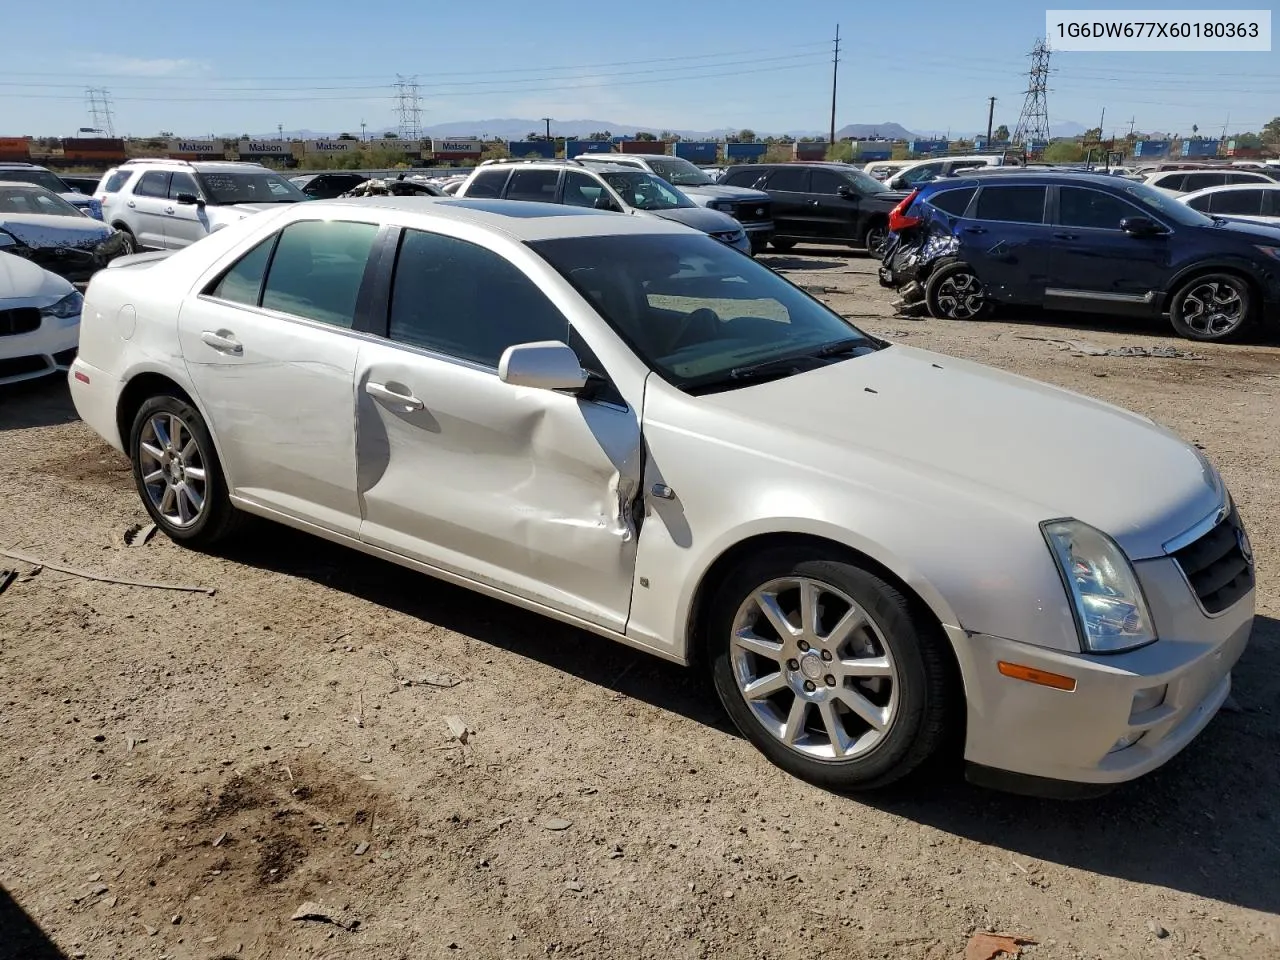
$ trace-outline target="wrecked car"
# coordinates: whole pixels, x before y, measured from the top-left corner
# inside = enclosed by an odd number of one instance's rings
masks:
[[[925,311],[937,318],[973,321],[1001,304],[1140,317],[1167,317],[1178,335],[1203,342],[1235,339],[1255,323],[1273,326],[1280,318],[1280,228],[1204,215],[1149,186],[1102,174],[1027,171],[1011,174],[994,170],[934,181],[909,194],[889,215],[890,237],[878,272],[881,285],[900,290],[898,306],[906,312]]]
[[[972,778],[995,785],[1053,792],[1096,791],[1159,768],[1198,735],[1225,700],[1255,615],[1252,550],[1224,481],[1199,451],[1148,419],[1040,383],[869,336],[763,264],[676,221],[556,204],[453,198],[413,204],[376,198],[293,204],[243,220],[173,255],[102,271],[90,285],[70,387],[76,410],[91,428],[130,458],[140,499],[158,527],[176,543],[203,548],[233,534],[248,514],[267,517],[679,663],[708,666],[721,702],[745,736],[782,769],[831,789],[878,788],[962,751]],[[1077,463],[1124,463],[1104,484],[1080,482]]]
[[[125,239],[118,231],[99,220],[88,218],[56,194],[40,186],[15,182],[0,182],[0,251],[22,257],[74,283],[87,282],[94,273],[128,250]]]

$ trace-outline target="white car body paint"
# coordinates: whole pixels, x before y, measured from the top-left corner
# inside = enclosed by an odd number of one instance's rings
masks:
[[[8,311],[37,310],[51,306],[74,292],[74,287],[66,280],[22,258],[0,250],[0,361],[30,358],[32,369],[6,374],[0,366],[0,385],[45,376],[67,367],[58,362],[56,355],[76,348],[79,336],[80,316],[64,318],[42,317],[36,329],[23,333],[5,335]]]
[[[502,201],[380,198],[289,205],[236,224],[166,258],[130,258],[96,276],[89,288],[80,356],[70,385],[78,412],[100,435],[123,450],[116,411],[124,386],[141,373],[161,373],[189,393],[208,423],[237,506],[683,663],[689,658],[697,591],[715,561],[736,545],[762,534],[808,534],[861,552],[912,589],[942,624],[960,665],[968,713],[965,756],[974,763],[1033,776],[1103,783],[1131,779],[1163,763],[1196,735],[1224,699],[1253,620],[1253,591],[1215,617],[1204,614],[1165,545],[1215,514],[1228,497],[1216,472],[1195,449],[1150,420],[1091,399],[976,364],[897,345],[806,373],[707,395],[689,395],[661,379],[527,242],[558,237],[687,234],[689,229],[660,220],[587,211],[504,215]],[[220,303],[200,292],[253,245],[297,219],[348,219],[429,230],[484,246],[520,269],[567,318],[610,376],[624,403],[604,403],[502,383],[492,369],[281,313]],[[1082,653],[1066,592],[1038,524],[1072,516],[1111,534],[1134,563],[1160,640],[1134,652],[1106,656]],[[1165,705],[1140,719],[1145,738],[1116,754],[1108,748],[1130,728],[1129,705],[1136,690],[1164,682],[1170,689]],[[1001,658],[1080,679],[1071,696],[998,675]],[[203,337],[231,333],[245,346],[243,360],[213,349]],[[1107,463],[1123,467],[1099,481],[1095,471]],[[644,514],[638,531],[628,508],[638,502]]]

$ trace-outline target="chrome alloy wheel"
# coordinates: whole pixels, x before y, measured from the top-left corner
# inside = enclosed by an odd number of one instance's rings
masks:
[[[1243,322],[1245,305],[1240,293],[1229,284],[1214,280],[1195,285],[1185,296],[1182,303],[1182,318],[1187,327],[1206,337],[1220,337],[1232,331]]]
[[[190,527],[198,521],[206,507],[207,479],[205,458],[188,424],[171,412],[160,412],[150,418],[140,434],[138,454],[144,488],[152,506],[166,522],[177,528]]]
[[[958,272],[944,278],[937,289],[936,301],[941,312],[948,318],[961,320],[973,318],[981,311],[984,303],[984,295],[981,283],[974,274],[966,272]]]
[[[733,672],[742,697],[760,725],[788,747],[813,760],[846,760],[865,755],[879,744],[891,727],[898,713],[898,671],[884,634],[864,609],[838,588],[814,579],[797,577],[773,580],[754,590],[739,608],[734,618],[731,657]]]

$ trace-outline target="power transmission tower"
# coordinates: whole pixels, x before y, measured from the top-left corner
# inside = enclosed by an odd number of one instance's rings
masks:
[[[1050,139],[1047,103],[1050,51],[1044,40],[1038,38],[1030,55],[1032,65],[1028,73],[1029,82],[1021,112],[1013,136],[1013,142],[1025,145],[1030,142],[1046,142]]]
[[[413,141],[420,140],[420,126],[421,112],[419,90],[417,76],[408,77],[398,74],[394,86],[397,92],[398,135],[400,139]]]
[[[98,88],[88,87],[85,92],[86,104],[90,119],[90,125],[96,133],[105,133],[110,137],[114,137],[114,128],[109,91],[104,88]]]

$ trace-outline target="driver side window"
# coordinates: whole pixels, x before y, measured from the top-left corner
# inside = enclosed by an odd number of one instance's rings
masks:
[[[597,180],[583,173],[571,170],[566,172],[563,188],[563,204],[589,208],[616,209],[616,205],[607,192]]]
[[[814,170],[811,175],[810,193],[834,196],[839,196],[841,186],[851,186],[848,180],[838,175],[825,170]]]

